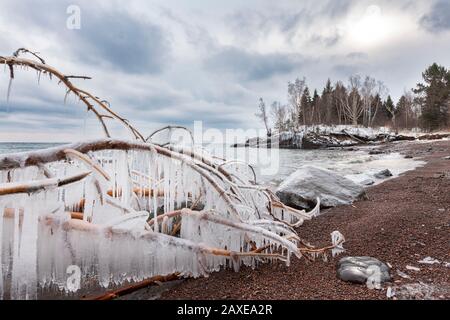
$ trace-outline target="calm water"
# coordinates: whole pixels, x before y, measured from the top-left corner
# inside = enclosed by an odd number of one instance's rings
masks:
[[[343,175],[356,182],[359,182],[372,177],[373,174],[381,170],[390,169],[394,176],[423,164],[423,162],[411,159],[406,159],[399,154],[395,153],[384,155],[369,155],[366,148],[360,148],[356,151],[334,150],[298,150],[276,149],[236,148],[232,148],[226,145],[209,145],[204,148],[217,157],[229,159],[236,159],[244,161],[254,166],[256,170],[258,183],[276,186],[297,169],[305,165],[313,165],[321,168],[328,169]],[[42,149],[60,145],[62,143],[0,143],[0,154]],[[241,171],[248,170],[243,165]]]
[[[18,142],[14,142],[8,143],[0,142],[0,154],[9,153],[13,153],[27,151],[41,149],[43,149],[52,147],[63,144],[61,143],[32,143]]]

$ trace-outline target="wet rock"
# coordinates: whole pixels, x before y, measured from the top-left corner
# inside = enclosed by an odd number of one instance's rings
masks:
[[[365,198],[365,192],[363,186],[352,181],[331,171],[311,166],[304,166],[293,173],[280,185],[276,191],[277,195],[283,203],[293,207],[309,209],[314,207],[318,196],[321,202],[321,207],[325,208],[345,204],[349,204],[358,199]]]
[[[386,264],[375,258],[366,256],[357,256],[355,257],[345,257],[341,259],[338,263],[337,275],[341,280],[354,283],[366,283],[375,277],[378,277],[377,280],[380,283],[391,281],[390,269]]]
[[[369,150],[369,155],[375,155],[382,154],[385,152],[378,150],[371,150],[370,152]]]
[[[408,159],[412,159],[414,157],[411,155],[405,155],[404,158]]]
[[[321,134],[313,132],[310,132],[305,134],[302,138],[302,149],[314,149],[331,148],[356,145],[359,143],[346,136],[339,135],[333,134]]]
[[[385,179],[389,177],[392,177],[393,175],[389,169],[384,169],[386,170],[383,170],[375,174],[374,175],[375,178],[380,179]]]
[[[366,186],[374,185],[372,184],[376,183],[371,179],[366,179],[362,181],[359,183]]]
[[[442,134],[429,134],[423,135],[417,138],[420,140],[436,140],[445,138],[450,137],[450,133],[446,133]]]
[[[391,136],[389,137],[389,141],[412,141],[417,139],[413,136],[397,135],[393,136]]]

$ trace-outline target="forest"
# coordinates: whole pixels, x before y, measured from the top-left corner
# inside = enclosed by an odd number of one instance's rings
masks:
[[[258,111],[256,115],[264,124],[269,137],[273,130],[280,132],[289,131],[294,132],[303,126],[324,124],[322,125],[358,125],[366,127],[389,127],[396,131],[403,129],[409,130],[419,128],[427,132],[445,129],[449,127],[450,83],[450,71],[443,66],[434,63],[422,73],[422,82],[417,84],[415,88],[404,92],[397,102],[393,100],[386,85],[381,81],[369,76],[351,75],[346,83],[339,81],[333,83],[329,78],[320,94],[317,89],[311,91],[305,78],[297,78],[292,82],[288,82],[287,90],[288,100],[285,105],[276,100],[268,107],[263,98],[259,99]]]

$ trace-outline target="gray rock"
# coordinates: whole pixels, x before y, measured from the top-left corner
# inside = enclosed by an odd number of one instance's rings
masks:
[[[373,185],[375,182],[371,179],[366,179],[362,181],[359,183],[366,186]]]
[[[375,174],[374,175],[375,178],[380,179],[385,179],[389,177],[393,176],[393,175],[389,169],[384,169],[386,170],[383,170]]]
[[[365,197],[365,192],[363,186],[352,181],[331,171],[311,166],[304,166],[293,173],[280,185],[276,191],[277,195],[283,203],[293,207],[309,209],[314,207],[317,197],[319,197],[321,202],[321,207],[333,207],[339,205],[352,203],[355,200]]]
[[[391,281],[390,270],[388,265],[375,258],[366,256],[360,256],[358,257],[345,257],[341,259],[338,263],[337,275],[341,280],[356,283],[366,283],[369,277],[371,277],[375,272],[379,272],[379,279],[380,283]]]
[[[383,154],[384,152],[380,150],[371,150],[370,152],[369,150],[369,155],[374,155]]]

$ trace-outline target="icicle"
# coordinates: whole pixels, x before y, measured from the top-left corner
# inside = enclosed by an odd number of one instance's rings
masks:
[[[336,247],[332,249],[332,255],[333,257],[345,251],[345,250],[342,245],[345,241],[345,239],[343,235],[338,231],[334,231],[331,233],[332,243],[332,244]]]
[[[9,102],[10,98],[11,89],[12,85],[13,78],[10,78],[9,81],[7,91],[7,99],[6,97],[7,104]],[[8,104],[7,110],[8,113],[9,111],[9,106]]]
[[[3,270],[3,260],[2,258],[4,250],[3,247],[3,236],[4,238],[3,230],[3,226],[4,214],[5,208],[2,202],[0,200],[0,300],[3,300],[4,289],[3,280],[4,271]]]
[[[46,193],[42,193],[24,201],[24,207],[22,227],[20,231],[20,240],[18,258],[19,260],[16,265],[17,270],[13,270],[13,271],[17,278],[15,279],[17,288],[15,299],[36,299],[37,281],[37,251],[38,229],[38,222],[39,210],[46,209],[45,202],[40,199]]]
[[[20,266],[19,262],[20,246],[19,222],[20,216],[19,209],[14,207],[14,235],[12,255],[12,260],[13,258],[12,264],[11,297],[13,299],[20,299],[19,289],[19,283],[21,275],[18,271]]]
[[[67,98],[70,92],[70,90],[67,90],[64,97],[64,105],[66,105]]]

